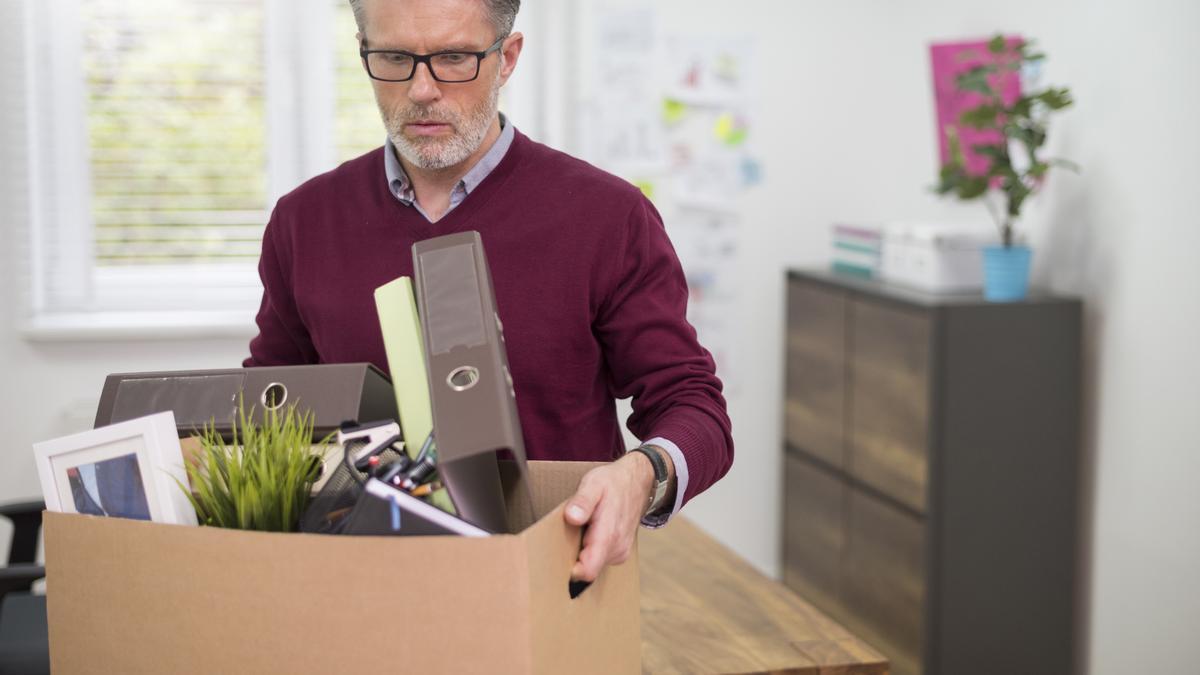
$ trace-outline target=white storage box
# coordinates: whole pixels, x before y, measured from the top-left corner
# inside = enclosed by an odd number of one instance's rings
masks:
[[[885,227],[881,276],[886,281],[936,293],[951,293],[977,291],[983,287],[982,247],[998,243],[998,237],[991,229],[977,226],[944,226],[921,224],[892,223]]]

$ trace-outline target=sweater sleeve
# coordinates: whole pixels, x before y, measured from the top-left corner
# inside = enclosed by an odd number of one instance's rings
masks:
[[[626,221],[620,256],[613,260],[606,298],[600,306],[594,328],[603,348],[609,373],[611,394],[617,398],[632,397],[633,412],[628,421],[629,430],[640,439],[665,438],[675,444],[687,463],[676,472],[689,476],[680,506],[713,484],[727,472],[734,458],[730,422],[713,358],[698,342],[695,330],[686,319],[688,291],[682,268],[664,228],[660,215],[648,200],[641,198],[632,208]]]
[[[242,363],[246,367],[318,363],[318,356],[309,334],[298,312],[292,285],[290,248],[281,239],[281,214],[277,206],[264,233],[262,248],[259,264],[259,273],[263,287],[263,294],[256,321],[260,333],[251,340],[249,347],[250,355]]]

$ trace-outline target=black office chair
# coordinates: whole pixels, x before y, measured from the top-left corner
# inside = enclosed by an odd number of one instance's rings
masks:
[[[45,597],[31,594],[32,584],[45,576],[44,567],[35,564],[38,537],[42,521],[43,501],[0,504],[0,515],[10,520],[14,526],[8,564],[0,569],[0,675],[32,675],[49,674],[48,630]]]

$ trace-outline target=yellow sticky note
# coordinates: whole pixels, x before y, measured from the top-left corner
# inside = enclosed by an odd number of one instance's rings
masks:
[[[399,423],[405,440],[405,448],[410,457],[414,457],[433,428],[426,361],[423,347],[422,334],[411,278],[401,277],[376,289],[375,298],[384,344],[400,417]]]
[[[739,145],[745,141],[748,134],[748,130],[743,122],[730,113],[724,113],[718,117],[714,130],[715,134],[719,140],[728,145],[733,146]]]
[[[666,98],[663,102],[663,108],[662,113],[664,122],[668,124],[675,124],[682,120],[687,111],[687,105],[680,101],[674,99]]]
[[[655,189],[654,184],[652,181],[641,179],[636,179],[631,181],[644,195],[649,200],[653,201]]]

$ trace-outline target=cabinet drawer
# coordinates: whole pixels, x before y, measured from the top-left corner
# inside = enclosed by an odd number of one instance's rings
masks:
[[[843,481],[810,463],[785,453],[784,517],[784,583],[827,611],[837,604],[842,555],[845,547],[845,503],[847,487]]]
[[[925,586],[924,577],[924,525],[921,519],[861,491],[849,487],[847,503],[847,525],[844,575],[841,590],[843,604],[870,633],[882,642],[879,647],[900,663],[916,663],[920,660]]]
[[[849,474],[920,512],[926,508],[927,452],[929,413],[930,315],[865,300],[851,302],[850,413],[851,425],[847,463]]]
[[[844,468],[844,426],[846,358],[846,294],[791,280],[788,293],[786,398],[785,402],[786,418],[785,434],[787,442],[839,468]]]

